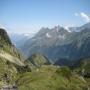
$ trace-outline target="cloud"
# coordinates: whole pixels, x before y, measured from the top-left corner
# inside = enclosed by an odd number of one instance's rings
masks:
[[[90,22],[90,17],[84,13],[82,11],[80,14],[82,18],[83,18],[87,21],[85,22]]]
[[[90,22],[90,17],[86,14],[83,12],[79,12],[81,13],[76,13],[73,15],[78,16],[79,16],[83,18],[86,22]]]

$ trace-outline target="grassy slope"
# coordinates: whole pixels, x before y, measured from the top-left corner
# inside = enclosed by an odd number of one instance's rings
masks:
[[[63,68],[59,68],[55,66],[50,65],[46,66],[45,65],[43,66],[42,67],[31,72],[28,72],[21,75],[18,81],[19,89],[20,90],[87,90],[87,83],[82,77],[72,73],[69,69],[65,67]]]
[[[78,62],[77,63],[76,65],[78,66],[74,69],[75,72],[85,77],[86,82],[87,80],[87,84],[90,88],[90,58],[85,58],[87,59],[82,59]]]
[[[0,88],[4,83],[5,81],[6,83],[5,77],[5,75],[6,73],[8,77],[7,81],[9,81],[9,83],[14,83],[14,79],[16,78],[17,70],[15,66],[14,65],[3,58],[0,58]]]
[[[42,65],[46,65],[50,64],[49,60],[47,59],[48,58],[43,55],[39,54],[34,54],[29,58],[27,59],[30,60],[30,61],[33,65],[37,67],[41,67]]]

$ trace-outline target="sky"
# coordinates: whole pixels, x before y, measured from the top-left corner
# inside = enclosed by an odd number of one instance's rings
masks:
[[[79,26],[84,24],[90,22],[90,0],[0,0],[0,27],[1,27],[5,28],[8,32],[17,33],[34,33],[38,31],[41,27],[47,27],[51,28],[57,25],[66,26]]]

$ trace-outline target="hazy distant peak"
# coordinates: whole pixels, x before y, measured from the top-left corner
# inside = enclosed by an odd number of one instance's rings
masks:
[[[56,31],[59,32],[59,29],[60,31],[63,27],[59,25],[56,26],[52,29]]]

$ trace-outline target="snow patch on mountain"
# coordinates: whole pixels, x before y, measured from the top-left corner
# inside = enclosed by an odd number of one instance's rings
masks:
[[[66,31],[67,30],[69,32],[71,32],[71,29],[70,31],[69,26],[66,26],[64,27]]]
[[[46,37],[49,38],[53,37],[48,33],[46,33]]]

